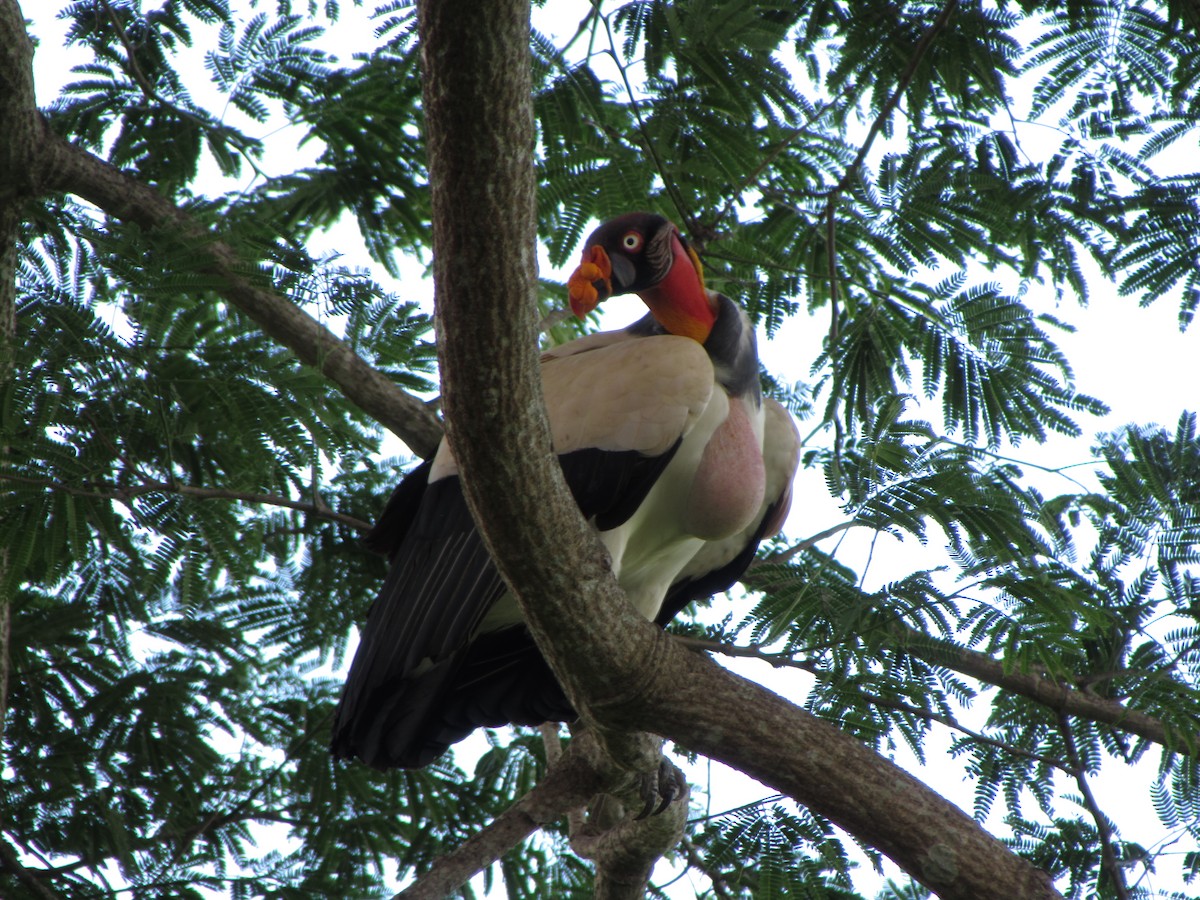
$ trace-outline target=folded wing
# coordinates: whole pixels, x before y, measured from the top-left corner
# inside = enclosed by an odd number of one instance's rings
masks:
[[[391,567],[380,594],[370,610],[337,712],[332,749],[336,756],[359,757],[375,767],[421,767],[477,727],[573,718],[573,712],[531,639],[470,517],[452,455],[444,445],[432,462],[418,467],[396,490],[368,543],[390,554]],[[618,529],[637,510],[703,416],[712,398],[714,379],[709,358],[695,342],[668,334],[603,342],[550,357],[543,363],[543,383],[554,441],[564,475],[583,513],[602,530]]]

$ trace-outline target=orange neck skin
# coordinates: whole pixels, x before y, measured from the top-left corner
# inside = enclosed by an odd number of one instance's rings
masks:
[[[638,294],[661,326],[670,333],[691,338],[702,344],[707,340],[716,318],[716,310],[703,283],[698,262],[676,234],[673,238],[674,261],[666,277],[652,288]]]

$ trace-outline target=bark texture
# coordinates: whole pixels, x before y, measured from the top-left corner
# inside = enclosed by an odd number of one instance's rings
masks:
[[[551,764],[550,771],[536,787],[498,817],[484,830],[473,836],[451,853],[438,859],[427,873],[412,885],[394,896],[392,900],[437,900],[452,895],[458,887],[510,850],[540,827],[563,816],[563,811],[583,805],[595,794],[609,789],[615,779],[623,775],[606,763],[594,741],[586,733],[573,742],[559,760]]]
[[[36,115],[32,69],[33,45],[24,29],[24,19],[15,2],[0,2],[0,131],[5,137],[0,142],[0,397],[4,394],[8,383],[13,377],[13,359],[16,324],[16,278],[17,250],[22,208],[27,197],[36,193],[33,163],[35,155]],[[4,732],[10,675],[11,601],[14,586],[7,548],[0,548],[0,735]],[[9,448],[0,443],[0,468],[4,467]]]
[[[505,525],[483,532],[509,583],[578,598],[580,576],[591,591],[603,585],[616,602],[619,593],[608,569],[606,553],[571,501],[551,448],[536,355],[536,206],[529,8],[527,0],[430,0],[419,7],[425,85],[424,94],[434,219],[435,300],[448,439],[464,473],[465,493],[478,520],[540,524],[535,540],[541,553],[507,541],[513,532]],[[681,815],[657,850],[636,830],[611,835],[596,858],[598,898],[641,896],[655,858],[683,834]],[[619,764],[642,774],[658,771],[658,742],[598,728],[595,736]],[[569,634],[578,606],[538,607],[556,633]],[[588,649],[586,644],[572,647],[544,645],[556,672],[570,671],[565,661]],[[538,558],[548,551],[565,563],[547,582]],[[570,679],[564,685],[574,700],[581,695]],[[619,678],[602,690],[625,692]],[[586,721],[588,705],[576,703]]]

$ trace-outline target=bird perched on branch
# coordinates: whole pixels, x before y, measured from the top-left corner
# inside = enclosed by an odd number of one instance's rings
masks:
[[[631,213],[603,223],[585,242],[582,261],[568,281],[571,308],[581,318],[610,296],[635,293],[650,313],[622,330],[592,334],[543,354],[542,379],[554,447],[575,500],[608,549],[614,574],[636,608],[663,626],[690,602],[729,588],[747,568],[761,539],[777,532],[788,510],[800,439],[786,410],[761,395],[755,333],[745,313],[727,297],[705,288],[700,260],[673,224],[657,214]],[[337,711],[331,752],[381,768],[425,766],[477,727],[573,720],[575,713],[534,642],[488,554],[466,505],[454,459],[444,440],[435,455],[400,482],[366,542],[391,560],[389,575],[369,612]]]

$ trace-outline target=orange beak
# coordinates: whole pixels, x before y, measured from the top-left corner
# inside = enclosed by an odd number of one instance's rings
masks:
[[[612,264],[606,252],[600,245],[595,245],[590,250],[585,250],[580,264],[568,279],[568,292],[571,309],[577,317],[583,318],[612,294]]]

